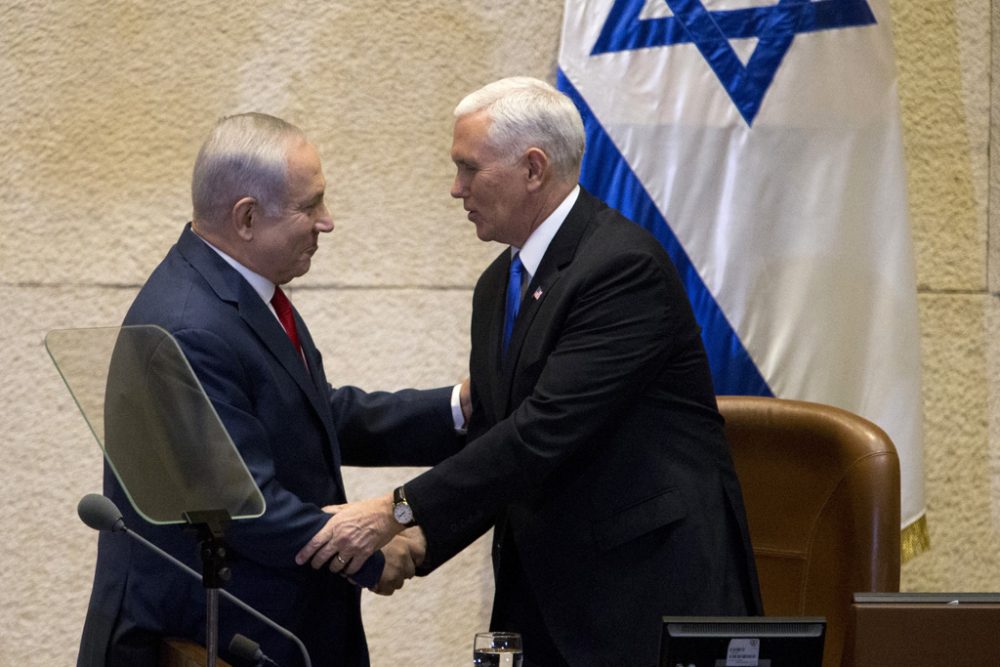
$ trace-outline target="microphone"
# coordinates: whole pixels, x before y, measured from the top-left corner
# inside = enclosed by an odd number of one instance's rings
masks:
[[[113,501],[102,495],[93,493],[85,495],[78,504],[78,515],[86,525],[96,530],[107,530],[113,532],[123,532],[159,556],[170,562],[200,582],[204,579],[202,575],[126,526],[121,513]],[[306,667],[313,667],[308,652],[298,637],[226,590],[217,589],[221,596],[256,619],[273,629],[290,640],[299,648]]]
[[[107,530],[113,532],[119,532],[125,529],[124,521],[120,511],[110,499],[100,494],[88,494],[80,500],[78,507],[78,515],[87,526],[98,531]]]
[[[254,667],[265,667],[265,665],[273,665],[277,667],[277,663],[272,660],[261,651],[258,643],[241,634],[237,633],[232,639],[229,646],[229,651],[235,656],[241,660],[246,662]]]

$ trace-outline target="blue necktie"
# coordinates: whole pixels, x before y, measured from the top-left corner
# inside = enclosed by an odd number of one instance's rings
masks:
[[[521,288],[523,265],[518,253],[513,259],[510,266],[509,278],[506,295],[506,304],[502,346],[503,354],[506,355],[513,329],[519,310],[521,298]]]

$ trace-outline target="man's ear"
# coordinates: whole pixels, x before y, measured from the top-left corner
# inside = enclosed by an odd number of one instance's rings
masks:
[[[548,178],[549,159],[545,152],[536,147],[532,147],[526,152],[525,157],[528,171],[527,176],[527,186],[529,191],[535,191],[541,188]]]
[[[238,237],[245,241],[251,241],[253,237],[255,217],[258,215],[257,200],[251,197],[244,197],[237,201],[231,210],[230,223],[234,231]]]

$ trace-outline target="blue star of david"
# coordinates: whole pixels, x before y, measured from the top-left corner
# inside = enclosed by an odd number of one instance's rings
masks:
[[[732,10],[708,11],[700,0],[664,0],[674,16],[654,19],[639,19],[645,0],[616,0],[592,51],[592,56],[611,52],[694,43],[720,81],[747,124],[751,125],[783,59],[796,34],[872,24],[876,22],[867,0],[778,0],[776,5]],[[741,62],[729,40],[756,37],[758,42],[746,65]]]

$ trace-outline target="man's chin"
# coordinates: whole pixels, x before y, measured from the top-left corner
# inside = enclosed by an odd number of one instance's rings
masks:
[[[482,241],[487,242],[493,241],[494,237],[491,230],[481,225],[477,224],[475,227],[476,233],[477,238]]]
[[[285,280],[281,284],[285,284],[292,281],[293,279],[298,278],[306,274],[309,270],[311,266],[311,259],[305,257],[295,268],[286,275]]]

